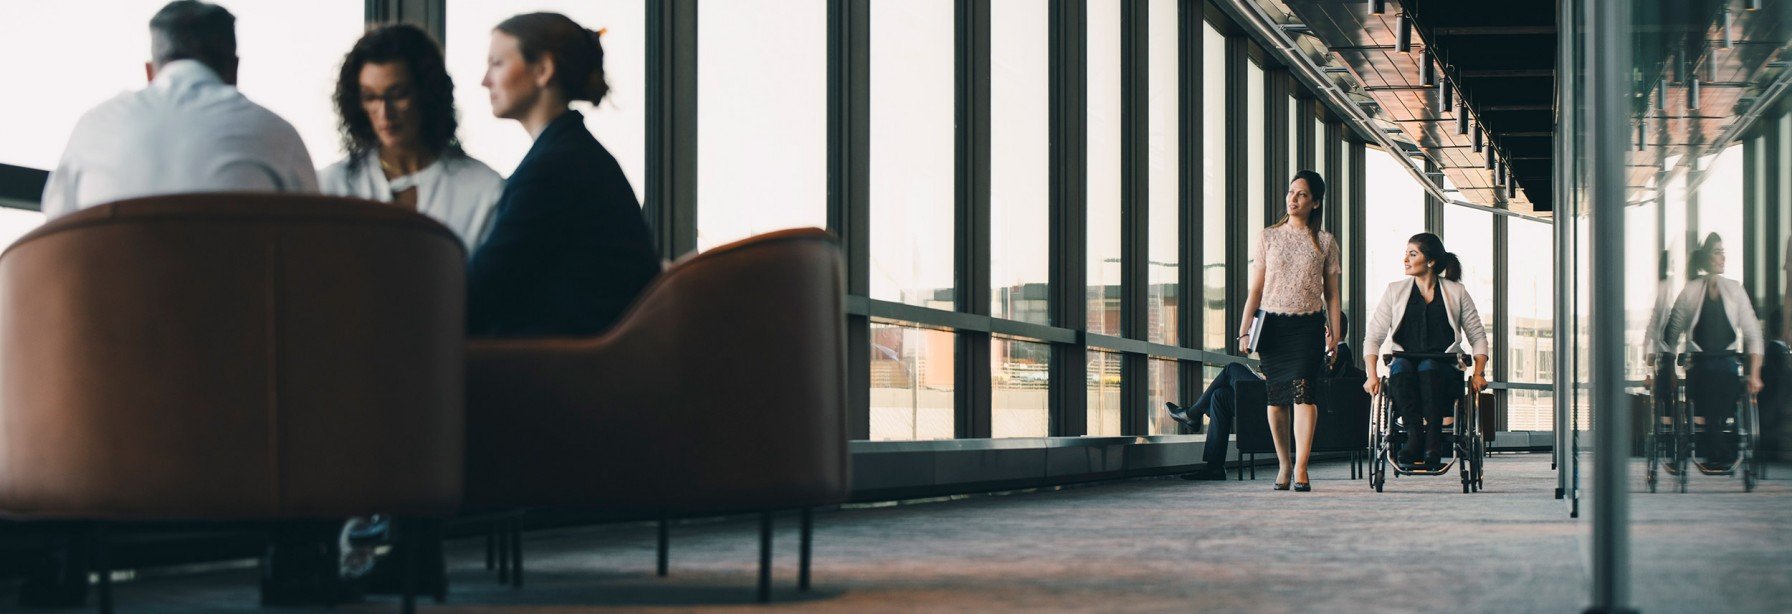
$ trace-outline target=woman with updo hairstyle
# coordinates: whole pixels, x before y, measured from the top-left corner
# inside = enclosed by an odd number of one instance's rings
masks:
[[[1422,232],[1410,238],[1403,259],[1405,278],[1389,285],[1372,318],[1365,339],[1365,390],[1372,395],[1380,393],[1379,358],[1401,352],[1432,354],[1473,354],[1471,393],[1477,394],[1486,387],[1485,370],[1489,357],[1489,340],[1473,299],[1460,281],[1464,269],[1456,254],[1446,251],[1439,236]],[[1463,375],[1455,360],[1394,358],[1389,365],[1389,393],[1406,426],[1407,438],[1395,461],[1403,465],[1436,468],[1441,462],[1443,421],[1463,394]]]
[[[1762,375],[1765,347],[1761,323],[1756,317],[1750,295],[1740,282],[1724,276],[1728,258],[1720,235],[1711,232],[1691,257],[1691,273],[1698,276],[1687,282],[1674,304],[1662,336],[1665,347],[1676,348],[1683,334],[1687,337],[1686,350],[1692,355],[1686,369],[1686,389],[1698,434],[1693,445],[1709,465],[1729,466],[1737,455],[1735,432],[1726,432],[1726,418],[1733,416],[1742,394],[1758,394],[1764,386]]]
[[[1266,385],[1267,416],[1280,468],[1273,488],[1286,491],[1292,485],[1296,492],[1311,491],[1308,468],[1317,420],[1317,379],[1326,356],[1334,353],[1339,336],[1327,337],[1325,332],[1341,330],[1340,287],[1341,258],[1335,237],[1321,229],[1326,191],[1324,179],[1315,171],[1301,170],[1291,179],[1284,200],[1286,215],[1276,223],[1262,229],[1250,273],[1249,288],[1238,336],[1239,349],[1258,353]],[[1292,435],[1287,427],[1290,407],[1293,411]],[[1252,325],[1260,317],[1261,326]],[[1252,339],[1253,330],[1260,338]]]
[[[609,328],[661,268],[637,197],[616,160],[588,131],[581,113],[568,107],[572,102],[600,103],[608,93],[601,36],[556,13],[530,13],[507,18],[492,30],[486,72],[481,84],[489,91],[493,116],[516,121],[534,139],[531,147],[508,180],[496,208],[489,233],[469,263],[468,306],[469,334],[484,336],[596,335]]]

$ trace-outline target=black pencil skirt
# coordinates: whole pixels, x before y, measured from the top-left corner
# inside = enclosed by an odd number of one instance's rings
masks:
[[[1324,321],[1323,312],[1309,314],[1293,315],[1266,313],[1257,348],[1266,382],[1267,405],[1315,404],[1315,390],[1314,380],[1320,372],[1324,356]]]

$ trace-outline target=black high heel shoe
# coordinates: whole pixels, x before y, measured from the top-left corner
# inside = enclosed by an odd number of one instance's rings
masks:
[[[1282,482],[1278,483],[1273,483],[1273,490],[1281,491],[1284,490],[1289,490],[1290,484],[1286,482]]]
[[[1292,485],[1295,492],[1307,492],[1311,491],[1310,483],[1306,482],[1296,482]]]

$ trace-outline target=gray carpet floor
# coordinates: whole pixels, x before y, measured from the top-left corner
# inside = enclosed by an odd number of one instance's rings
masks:
[[[1137,480],[1044,491],[847,509],[817,515],[814,591],[796,592],[796,517],[781,517],[776,545],[775,609],[816,611],[920,611],[1511,612],[1574,612],[1586,604],[1588,527],[1555,498],[1549,454],[1496,456],[1489,462],[1484,493],[1463,495],[1456,477],[1399,478],[1378,495],[1339,464],[1314,468],[1314,493],[1270,490],[1270,472],[1257,481],[1191,482],[1175,479]],[[671,576],[655,577],[653,526],[635,524],[538,531],[526,534],[527,585],[519,591],[503,587],[483,568],[483,540],[461,540],[449,543],[451,593],[446,604],[420,603],[423,610],[450,612],[568,612],[594,609],[687,611],[761,608],[754,601],[758,524],[748,517],[674,525]],[[1733,479],[1697,477],[1690,495],[1634,495],[1634,590],[1642,612],[1792,612],[1792,481],[1776,478],[1747,496]],[[255,609],[255,571],[247,568],[147,577],[117,585],[120,611],[241,611]],[[397,600],[381,596],[337,611],[394,611]],[[1776,467],[1777,477],[1792,477],[1792,467]]]

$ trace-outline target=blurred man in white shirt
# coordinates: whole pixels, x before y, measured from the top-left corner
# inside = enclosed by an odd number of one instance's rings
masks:
[[[86,207],[130,198],[173,193],[240,191],[317,192],[317,178],[308,153],[294,128],[275,114],[245,98],[236,88],[237,64],[234,16],[222,7],[192,0],[180,0],[167,4],[150,21],[151,61],[145,64],[150,86],[138,91],[123,93],[89,111],[76,125],[57,168],[51,173],[41,207],[49,219]]]

